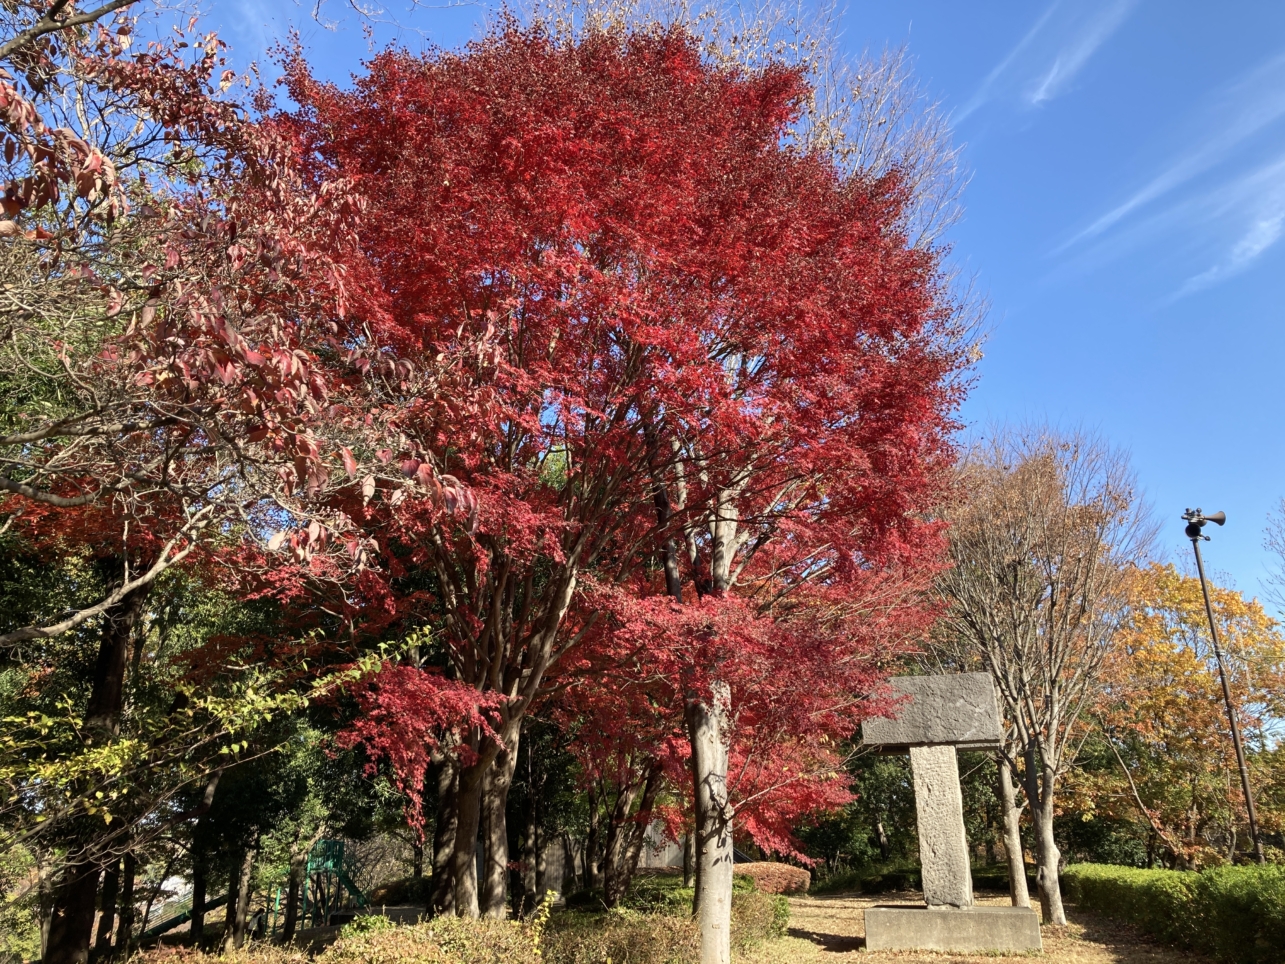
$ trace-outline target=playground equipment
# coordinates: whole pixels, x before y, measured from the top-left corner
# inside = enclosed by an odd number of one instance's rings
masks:
[[[351,853],[346,853],[343,840],[320,840],[309,851],[301,896],[302,908],[298,919],[300,927],[315,927],[335,923],[336,914],[342,918],[345,912],[369,908],[369,902],[353,880],[356,862]],[[164,916],[148,924],[140,937],[158,937],[189,922],[193,914],[192,900],[189,896],[166,907]],[[283,888],[277,887],[273,903],[271,933],[276,935],[284,910],[282,906]],[[208,912],[225,907],[229,896],[225,894],[205,899],[204,910]]]
[[[300,918],[311,926],[323,926],[332,922],[333,916],[346,910],[367,908],[369,904],[365,896],[351,879],[355,868],[355,861],[351,854],[346,854],[343,840],[322,840],[317,842],[309,853],[303,895],[303,906]]]

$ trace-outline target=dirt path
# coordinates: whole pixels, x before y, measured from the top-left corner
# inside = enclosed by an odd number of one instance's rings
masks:
[[[863,911],[874,904],[917,903],[919,895],[889,894],[875,898],[840,895],[834,896],[791,898],[791,919],[790,936],[764,947],[746,959],[746,964],[838,964],[849,959],[872,963],[883,961],[907,964],[911,962],[994,964],[994,955],[964,955],[918,952],[865,952]],[[1067,909],[1071,923],[1064,927],[1044,927],[1043,932],[1045,959],[1058,964],[1204,964],[1203,958],[1147,942],[1132,928],[1071,908]],[[978,895],[978,903],[1007,905],[1007,897]]]

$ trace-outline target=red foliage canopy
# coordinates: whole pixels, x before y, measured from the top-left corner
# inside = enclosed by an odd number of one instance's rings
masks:
[[[482,697],[473,689],[443,678],[440,673],[387,661],[379,672],[353,689],[359,712],[350,725],[338,734],[337,743],[343,748],[363,747],[371,761],[368,770],[385,761],[391,766],[395,782],[408,801],[405,811],[413,828],[422,834],[424,822],[423,804],[423,781],[433,754],[447,738],[470,726],[489,732],[486,711],[494,708],[494,697]]]
[[[917,599],[940,554],[939,530],[924,519],[939,494],[964,353],[935,252],[910,247],[897,225],[907,199],[900,179],[844,174],[831,158],[792,149],[787,128],[810,91],[800,73],[775,66],[751,73],[711,66],[687,34],[595,34],[572,44],[508,24],[460,53],[380,53],[350,91],[314,81],[300,60],[289,64],[288,90],[300,109],[275,121],[316,183],[344,178],[363,210],[348,278],[365,300],[350,337],[376,341],[420,367],[458,360],[450,395],[415,397],[396,411],[400,458],[459,478],[480,500],[468,522],[420,500],[370,500],[344,508],[380,546],[382,592],[367,591],[371,627],[421,619],[442,626],[448,661],[459,681],[501,694],[499,738],[515,746],[520,719],[550,679],[637,680],[651,704],[673,707],[716,675],[734,688],[745,799],[766,799],[770,785],[796,785],[779,763],[805,739],[823,757],[821,737],[850,729],[886,655],[928,618]],[[482,744],[482,766],[499,750]]]

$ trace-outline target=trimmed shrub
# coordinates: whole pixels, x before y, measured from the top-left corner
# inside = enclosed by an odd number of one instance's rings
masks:
[[[237,964],[312,964],[312,957],[303,949],[295,946],[287,947],[255,944],[247,947],[233,956],[225,957],[215,954],[207,953],[184,946],[169,946],[163,944],[155,948],[142,951],[131,960],[140,961],[146,964],[228,964],[234,960]]]
[[[424,924],[352,933],[346,929],[342,937],[317,958],[317,964],[459,964],[539,964],[542,919],[533,924],[500,920],[470,920],[459,918],[439,918]]]
[[[1068,898],[1085,907],[1132,924],[1159,939],[1203,952],[1228,964],[1285,964],[1285,867],[1219,867],[1200,872],[1149,870],[1102,865],[1083,864],[1067,867],[1062,876]]]
[[[679,907],[650,913],[624,906],[605,912],[570,910],[549,915],[549,906],[529,922],[440,918],[414,926],[394,926],[383,917],[361,916],[344,928],[338,941],[311,960],[313,964],[608,964],[699,964],[699,939],[690,911],[691,889],[651,887],[657,904]],[[737,951],[745,951],[766,939],[785,935],[790,920],[787,898],[755,891],[749,878],[738,877],[733,895],[731,941]],[[254,944],[228,959],[181,948],[162,948],[142,954],[143,964],[309,964],[309,956],[303,949]]]
[[[448,917],[413,926],[370,925],[347,926],[337,941],[311,960],[312,964],[542,964],[540,949],[545,920],[539,917],[531,922],[465,919]],[[227,958],[183,948],[160,948],[140,955],[145,964],[310,964],[310,955],[301,948],[254,944]]]
[[[633,964],[696,964],[699,959],[699,945],[695,925],[689,916],[644,913],[624,907],[618,907],[606,913],[591,913],[572,911],[554,915],[544,939],[542,953],[546,964],[605,964],[609,961]]]
[[[759,891],[770,894],[800,894],[807,891],[811,882],[811,875],[806,869],[783,863],[766,861],[744,863],[735,865],[736,874],[750,877]]]
[[[790,912],[788,900],[784,895],[756,892],[734,894],[732,908],[732,946],[746,950],[766,940],[785,936],[788,930]]]
[[[975,866],[971,871],[974,889],[1009,892],[1009,875],[1007,866],[1003,865]],[[1037,882],[1034,873],[1027,872],[1028,891],[1032,894],[1037,893]]]
[[[698,964],[700,939],[690,913],[693,890],[680,887],[681,878],[638,878],[626,905],[604,913],[571,910],[553,916],[544,939],[543,955],[546,964],[623,964]],[[749,877],[736,877],[732,905],[731,944],[739,951],[746,951],[765,940],[786,935],[789,922],[789,901],[783,896],[758,892]]]

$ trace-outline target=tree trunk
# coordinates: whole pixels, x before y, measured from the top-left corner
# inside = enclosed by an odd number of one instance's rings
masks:
[[[103,623],[85,718],[84,728],[89,743],[109,740],[119,734],[129,644],[147,596],[147,587],[129,594],[110,610]],[[45,957],[46,964],[82,964],[87,961],[94,936],[94,922],[102,857],[92,842],[72,849],[68,867],[56,889]]]
[[[598,839],[601,834],[601,820],[599,803],[598,784],[594,783],[589,789],[589,828],[585,834],[585,890],[594,892],[603,885],[603,876],[600,872],[598,862]]]
[[[627,893],[633,877],[636,873],[646,838],[646,832],[651,823],[656,798],[664,782],[664,773],[659,763],[654,763],[649,771],[636,817],[634,821],[629,842],[624,857],[626,870],[624,888]]]
[[[728,756],[727,729],[730,707],[730,689],[725,683],[714,682],[710,704],[694,699],[687,704],[686,714],[691,746],[695,804],[696,846],[696,871],[694,911],[700,936],[700,964],[730,964],[730,927],[733,872],[732,813],[728,798],[727,777]]]
[[[1030,907],[1030,901],[1020,829],[1020,819],[1021,809],[1017,803],[1008,761],[1001,756],[998,762],[998,787],[1003,819],[1011,901],[1013,906]]]
[[[537,905],[547,891],[547,870],[546,843],[545,837],[539,821],[537,821],[535,831],[536,862],[535,864],[536,898]]]
[[[224,930],[223,953],[226,954],[241,947],[244,942],[249,909],[251,884],[255,855],[255,847],[247,845],[244,849],[238,865],[234,866],[231,876],[228,903],[228,914]]]
[[[199,949],[203,937],[205,922],[205,903],[208,898],[208,871],[207,862],[204,855],[194,848],[193,858],[192,905],[189,930],[193,940],[193,948]]]
[[[454,855],[458,818],[457,795],[459,768],[454,754],[447,754],[439,761],[438,780],[438,805],[433,844],[433,869],[431,909],[434,916],[454,913],[455,897]]]
[[[1037,823],[1038,860],[1037,881],[1044,923],[1063,925],[1067,924],[1061,896],[1059,874],[1060,852],[1055,842],[1053,824],[1054,813],[1052,781],[1046,775],[1044,798],[1038,811],[1033,814]]]
[[[97,864],[90,861],[83,852],[79,855],[81,862],[68,863],[57,889],[57,899],[51,920],[44,964],[87,964],[93,928],[100,870]]]
[[[628,883],[624,873],[624,861],[630,827],[629,822],[632,809],[640,789],[637,783],[630,783],[619,789],[607,822],[603,864],[603,901],[607,908],[615,907],[623,897]]]
[[[652,764],[648,770],[641,788],[636,784],[620,793],[611,816],[604,862],[604,904],[613,908],[627,894],[641,856],[646,830],[650,823],[655,797],[662,783],[662,773],[658,764]],[[636,814],[631,813],[635,799],[639,799],[639,806]]]
[[[128,652],[134,628],[143,610],[148,594],[146,587],[129,594],[114,607],[111,615],[104,623],[94,672],[92,692],[88,703],[85,724],[86,728],[111,736],[119,734]]]
[[[113,931],[115,922],[120,879],[120,860],[113,860],[105,869],[99,903],[100,913],[94,950],[95,956],[105,956],[110,953]]]
[[[695,878],[695,834],[689,831],[684,837],[683,846],[683,888],[694,888]]]
[[[482,783],[491,761],[482,760],[472,766],[461,768],[457,792],[457,821],[453,857],[453,874],[455,886],[454,910],[457,916],[475,918],[479,916],[477,869],[477,847],[480,819]]]
[[[412,878],[416,880],[422,879],[424,875],[424,848],[422,840],[417,838],[411,842],[412,854]]]
[[[234,938],[236,949],[241,948],[245,941],[249,909],[252,893],[252,877],[257,846],[248,847],[243,858],[236,911]]]
[[[224,917],[223,933],[220,939],[222,953],[226,954],[234,949],[234,937],[236,910],[239,905],[240,885],[243,860],[238,860],[233,863],[229,873],[228,888]]]
[[[137,867],[137,856],[131,851],[125,854],[122,863],[122,876],[119,905],[119,921],[114,946],[117,956],[128,957],[132,947],[133,930],[135,921],[135,886]]]
[[[537,816],[534,793],[532,793],[528,804],[523,836],[522,869],[523,892],[518,913],[520,917],[525,917],[533,911],[537,902],[537,865],[539,846],[537,838]]]
[[[1040,764],[1041,757],[1035,745],[1029,745],[1024,752],[1025,763],[1024,784],[1034,826],[1037,869],[1037,885],[1041,906],[1043,923],[1061,925],[1067,924],[1061,898],[1059,874],[1060,855],[1053,833],[1055,774],[1051,768]]]
[[[891,849],[890,842],[885,829],[882,817],[876,819],[875,825],[877,845],[878,845],[882,861],[886,863],[890,859],[891,853]]]
[[[567,896],[578,888],[577,882],[576,857],[575,849],[569,834],[563,832],[562,836],[563,846],[563,875],[562,890],[563,896]]]
[[[518,752],[518,734],[516,730],[506,741],[506,747],[487,770],[482,783],[481,806],[481,835],[483,847],[483,876],[480,886],[479,910],[482,916],[493,919],[507,918],[508,846],[506,814],[507,798],[515,770]]]
[[[297,850],[291,854],[288,874],[286,903],[281,938],[283,943],[290,943],[294,938],[298,925],[301,895],[305,880],[309,848],[301,851]]]

